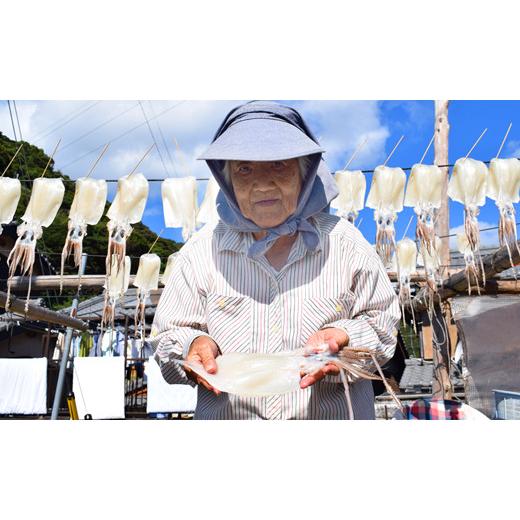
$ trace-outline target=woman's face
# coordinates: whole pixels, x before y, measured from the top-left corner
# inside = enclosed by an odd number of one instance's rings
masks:
[[[231,180],[237,202],[243,215],[261,228],[268,228],[277,226],[282,223],[295,212],[302,184],[297,159],[291,159],[280,161],[230,161]]]

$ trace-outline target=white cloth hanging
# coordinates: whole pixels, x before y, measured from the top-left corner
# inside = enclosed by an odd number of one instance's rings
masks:
[[[145,373],[147,376],[147,413],[171,412],[178,413],[194,412],[197,400],[197,389],[188,385],[178,384],[169,384],[164,380],[160,368],[152,355],[145,364]]]
[[[183,240],[186,241],[195,229],[196,225],[197,203],[197,186],[195,177],[191,177],[172,178],[168,178],[163,181],[161,187],[164,215],[165,226],[170,227],[177,228],[181,227]]]
[[[33,359],[0,359],[0,414],[47,414],[47,358],[35,358]]]
[[[125,399],[124,376],[125,358],[119,357],[79,357],[74,360],[73,383],[73,389],[79,418],[83,420],[86,414],[91,414],[93,419],[120,419],[125,417],[124,403]]]
[[[219,190],[218,184],[212,175],[208,182],[205,193],[204,198],[198,211],[196,220],[198,225],[218,221],[219,217],[216,205],[216,201]]]

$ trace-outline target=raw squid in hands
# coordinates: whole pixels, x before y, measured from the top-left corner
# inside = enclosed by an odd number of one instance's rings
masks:
[[[196,228],[197,202],[197,190],[196,179],[190,175],[190,177],[174,178],[169,178],[164,180],[161,187],[163,204],[165,226],[177,228],[181,226],[183,240],[187,241]]]
[[[440,168],[435,165],[416,164],[412,167],[406,190],[404,205],[409,207],[413,207],[417,217],[416,236],[419,241],[421,250],[425,248],[431,255],[433,251],[435,238],[435,232],[434,227],[436,219],[436,212],[441,206],[443,174]]]
[[[415,319],[413,315],[413,307],[411,304],[411,289],[410,285],[411,279],[411,274],[416,272],[417,260],[417,248],[415,242],[409,238],[405,238],[397,243],[396,251],[397,259],[397,268],[399,280],[399,297],[402,309],[403,324],[405,315],[404,310],[404,304],[408,303],[411,310],[415,329]]]
[[[62,252],[61,259],[60,282],[60,293],[62,289],[62,280],[65,262],[71,253],[73,253],[74,263],[75,267],[79,267],[81,261],[83,240],[87,233],[87,225],[97,225],[103,214],[107,197],[107,184],[105,180],[99,178],[99,180],[82,177],[76,180],[75,187],[75,195],[70,209],[67,236]]]
[[[194,362],[178,361],[183,365],[189,368],[202,377],[211,385],[220,391],[234,394],[245,397],[264,397],[296,391],[300,389],[301,372],[312,373],[318,370],[328,363],[332,363],[340,369],[345,388],[350,420],[353,416],[349,390],[349,386],[356,377],[375,380],[383,380],[388,391],[401,408],[401,404],[388,384],[381,370],[380,365],[374,352],[364,349],[345,348],[337,354],[331,354],[327,343],[315,348],[307,347],[293,351],[287,351],[274,354],[253,354],[233,352],[216,357],[217,371],[214,375],[206,372],[202,365]],[[379,372],[379,377],[368,371],[366,367],[367,362],[374,364]]]
[[[116,195],[107,213],[110,220],[107,225],[109,232],[108,250],[106,262],[107,270],[108,275],[114,265],[118,271],[119,270],[125,258],[126,252],[126,242],[132,231],[130,224],[134,224],[140,222],[144,211],[148,195],[149,186],[147,180],[143,174],[139,173],[136,173],[121,177],[118,181],[118,186]],[[116,263],[112,263],[112,255],[115,255]]]
[[[366,206],[375,210],[374,214],[377,226],[376,241],[376,249],[386,267],[388,265],[396,248],[394,223],[397,218],[397,213],[403,210],[404,189],[406,178],[404,171],[400,168],[392,168],[384,166],[378,166],[374,171],[373,178],[370,191],[367,199]]]
[[[101,334],[109,321],[112,328],[114,328],[115,307],[118,299],[124,296],[129,286],[131,262],[130,257],[126,256],[123,261],[122,268],[118,269],[117,268],[118,259],[114,256],[112,259],[112,265],[109,273],[108,269],[104,287],[105,291],[105,298],[101,326]]]
[[[471,274],[475,279],[478,294],[480,295],[480,291],[478,274],[478,270],[475,259],[475,255],[470,243],[469,242],[467,236],[463,233],[458,233],[457,236],[457,245],[459,252],[464,255],[465,267],[465,273],[468,284],[468,294],[471,295]]]
[[[145,254],[140,257],[138,270],[134,280],[133,285],[138,288],[137,295],[137,303],[135,311],[135,330],[141,330],[141,337],[144,338],[145,324],[145,308],[146,300],[149,296],[151,290],[156,290],[158,287],[161,262],[157,254]]]
[[[364,175],[361,170],[352,171],[346,170],[336,171],[334,176],[339,190],[339,195],[331,203],[331,208],[336,209],[339,217],[345,218],[354,224],[359,211],[363,209],[366,189],[366,180]]]
[[[218,184],[212,175],[208,181],[203,201],[197,213],[196,220],[197,225],[218,221],[219,217],[216,206],[216,201],[219,189]]]
[[[174,253],[173,253],[168,257],[166,266],[164,272],[161,277],[160,281],[162,285],[166,285],[167,282],[171,274],[175,260],[176,256],[177,256],[178,252]]]
[[[500,212],[499,233],[500,245],[507,247],[512,267],[514,266],[512,259],[511,250],[514,246],[520,255],[517,240],[516,221],[513,203],[518,203],[520,199],[520,162],[517,158],[503,159],[499,159],[495,158],[490,161],[487,195],[494,200]]]
[[[22,276],[29,272],[29,287],[24,311],[27,312],[31,288],[32,273],[35,256],[36,241],[42,236],[43,227],[48,227],[54,220],[64,197],[65,190],[62,180],[58,178],[41,178],[34,179],[30,200],[22,219],[23,223],[18,226],[17,230],[18,238],[8,258],[9,272],[7,304],[9,304],[11,283],[12,279],[18,266],[21,265]]]
[[[469,246],[475,258],[478,256],[480,262],[483,285],[485,283],[485,274],[483,269],[482,260],[480,253],[480,237],[478,221],[479,207],[485,204],[487,185],[488,171],[486,166],[483,162],[468,158],[463,158],[456,161],[448,187],[448,195],[453,200],[464,204],[465,208],[465,221],[464,225],[465,233]]]

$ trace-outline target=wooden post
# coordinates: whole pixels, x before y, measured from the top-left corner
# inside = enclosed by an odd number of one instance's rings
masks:
[[[449,335],[443,325],[444,319],[441,305],[435,304],[433,311],[433,318],[432,329],[437,340],[433,342],[432,356],[434,371],[432,390],[432,397],[440,399],[451,399],[453,393],[449,375]],[[441,271],[442,278],[449,277],[450,256],[449,245],[449,207],[447,194],[449,174],[449,168],[446,166],[441,169],[444,175],[442,190],[442,201],[436,224],[436,234],[442,237],[440,256],[442,266]],[[440,166],[449,164],[448,151],[449,124],[448,119],[448,109],[449,101],[435,101],[435,137],[434,142],[435,156],[434,163]]]
[[[435,101],[435,135],[434,144],[435,156],[434,163],[437,165],[449,165],[448,150],[449,124],[448,119],[448,109],[449,101]],[[445,235],[449,235],[449,208],[447,191],[448,187],[449,171],[449,167],[441,168],[444,176],[442,191],[442,203],[438,215],[436,226],[436,235],[446,237],[442,239],[440,256],[441,256],[441,265],[446,266],[444,272],[442,272],[443,278],[449,276],[450,255],[449,254],[449,238]]]

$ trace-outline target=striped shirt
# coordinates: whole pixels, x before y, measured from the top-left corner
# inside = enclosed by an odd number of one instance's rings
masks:
[[[158,304],[152,328],[151,343],[166,381],[172,384],[188,382],[181,365],[170,360],[185,358],[192,342],[197,336],[208,335],[214,339],[223,354],[230,352],[271,353],[296,349],[305,345],[310,336],[321,328],[336,327],[343,329],[350,338],[349,346],[370,348],[379,353],[385,361],[392,357],[396,343],[396,328],[400,315],[397,297],[380,259],[358,230],[346,220],[322,213],[311,219],[319,233],[320,243],[317,249],[311,252],[306,249],[300,235],[294,242],[285,266],[279,271],[275,270],[263,255],[256,259],[247,258],[247,252],[254,239],[251,233],[237,232],[222,223],[205,227],[191,238],[182,248]],[[225,393],[217,396],[199,385],[195,419],[346,419],[348,415],[344,389],[339,376],[327,375],[324,379],[303,390],[264,398],[247,398]],[[350,388],[355,419],[374,419],[374,398],[371,381],[358,379]]]

